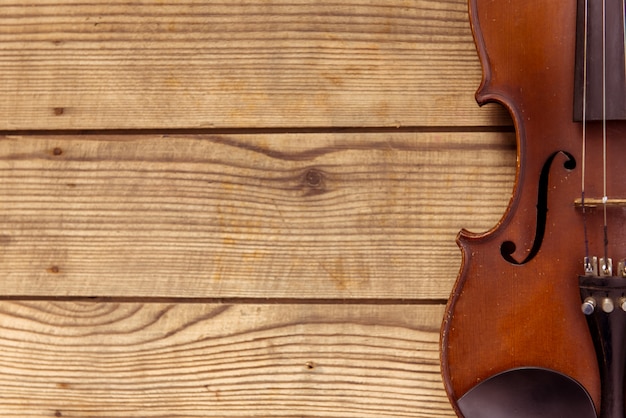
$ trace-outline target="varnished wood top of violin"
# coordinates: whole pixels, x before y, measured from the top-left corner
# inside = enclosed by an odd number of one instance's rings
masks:
[[[483,70],[483,81],[477,93],[478,103],[499,102],[507,108],[515,121],[518,143],[517,175],[515,188],[509,207],[499,223],[486,233],[476,235],[462,230],[457,239],[463,255],[463,263],[449,303],[442,329],[442,365],[446,389],[459,416],[458,400],[479,383],[506,370],[523,367],[546,368],[568,376],[581,384],[599,409],[601,387],[595,348],[581,305],[579,277],[584,271],[585,256],[610,257],[617,261],[626,257],[626,210],[621,202],[626,196],[626,183],[623,171],[626,154],[626,125],[623,121],[624,73],[624,12],[622,0],[601,0],[605,23],[589,23],[598,13],[598,7],[588,14],[585,28],[604,26],[605,40],[580,28],[586,4],[584,0],[525,1],[521,0],[469,0],[470,18]],[[605,94],[597,93],[598,79],[602,83],[602,60],[606,73],[622,72],[605,83]],[[613,52],[603,55],[590,51],[598,46]],[[581,196],[597,204],[583,207]],[[580,101],[585,101],[585,109],[581,111]]]

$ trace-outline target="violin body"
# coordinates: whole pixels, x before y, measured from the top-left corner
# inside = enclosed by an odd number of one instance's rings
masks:
[[[601,382],[596,349],[581,304],[579,277],[584,271],[584,260],[588,253],[599,258],[607,251],[615,260],[626,257],[626,207],[618,205],[607,208],[608,226],[605,235],[603,210],[599,205],[585,207],[584,196],[596,202],[608,192],[611,198],[626,198],[626,123],[618,116],[606,122],[590,119],[585,127],[575,116],[576,59],[581,50],[580,15],[581,0],[469,0],[471,25],[483,71],[483,80],[476,94],[478,103],[497,102],[504,106],[513,118],[517,140],[517,173],[512,198],[499,223],[486,233],[459,232],[458,243],[462,252],[462,267],[450,297],[442,327],[441,355],[444,383],[451,402],[458,415],[463,416],[458,400],[480,383],[508,370],[519,368],[543,368],[567,376],[584,387],[598,412],[601,404]],[[580,204],[584,164],[586,173],[583,200]],[[586,143],[583,148],[583,129]]]

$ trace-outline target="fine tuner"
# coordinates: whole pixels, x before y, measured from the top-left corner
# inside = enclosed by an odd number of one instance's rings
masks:
[[[587,276],[609,277],[614,276],[612,258],[602,258],[599,259],[595,257],[585,257],[583,262],[584,266],[584,275]],[[615,276],[626,278],[626,259],[623,259],[618,262],[617,272],[616,270]]]
[[[614,311],[616,304],[622,309],[622,311],[626,312],[626,297],[622,296],[616,302],[612,298],[604,296],[600,301],[600,307],[602,311],[608,314]],[[598,305],[597,298],[590,296],[585,298],[581,307],[582,312],[586,315],[590,315],[594,313]]]
[[[615,310],[615,306],[619,306],[622,311],[626,312],[626,297],[623,292],[619,295],[611,297],[608,291],[603,287],[596,287],[598,288],[588,287],[589,295],[583,294],[584,299],[581,308],[582,312],[586,315],[592,315],[599,307],[602,312],[609,314]],[[626,259],[619,260],[616,275],[613,275],[613,260],[610,258],[605,259],[601,257],[598,263],[598,257],[585,257],[584,261],[585,271],[584,277],[595,278],[600,284],[603,278],[626,278]]]
[[[622,311],[626,312],[626,298],[624,297],[619,298],[619,300],[615,301],[608,297],[603,297],[600,302],[600,307],[603,312],[608,314],[613,312],[615,309],[616,301],[618,306],[622,309]],[[597,299],[590,296],[585,299],[581,307],[582,312],[586,315],[590,315],[594,313],[598,304]]]

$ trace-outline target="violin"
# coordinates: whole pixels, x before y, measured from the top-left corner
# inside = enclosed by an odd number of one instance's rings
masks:
[[[517,141],[517,170],[514,190],[507,209],[500,221],[487,233],[460,232],[456,240],[462,252],[462,265],[447,306],[441,333],[441,363],[445,389],[457,416],[467,418],[535,418],[540,417],[625,418],[626,302],[626,0],[469,0],[470,21],[484,76],[476,94],[477,103],[497,102],[506,108],[514,121]]]

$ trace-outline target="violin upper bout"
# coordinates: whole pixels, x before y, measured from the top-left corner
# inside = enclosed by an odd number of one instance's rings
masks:
[[[482,31],[481,29],[478,11],[478,7],[479,0],[469,0],[468,7],[470,24],[475,44],[482,70],[482,78],[481,83],[476,92],[475,97],[478,104],[482,106],[484,104],[493,100],[488,93],[487,93],[491,78],[491,69],[488,55],[486,49]]]
[[[470,24],[474,41],[482,71],[482,76],[480,84],[475,94],[476,101],[481,107],[485,104],[494,102],[502,104],[515,117],[511,104],[515,101],[508,97],[506,90],[503,86],[498,86],[498,80],[494,80],[494,69],[490,54],[494,54],[497,58],[500,52],[492,45],[487,45],[485,38],[485,31],[489,32],[489,37],[494,36],[490,33],[494,31],[506,31],[505,27],[500,29],[504,24],[505,16],[499,17],[495,12],[491,18],[481,15],[481,12],[486,9],[490,10],[497,9],[498,4],[490,4],[486,7],[485,3],[498,3],[491,0],[469,0],[468,7]]]
[[[576,3],[558,1],[542,2],[539,8],[537,2],[490,0],[468,0],[469,18],[476,48],[482,69],[482,81],[476,93],[476,100],[481,105],[490,102],[497,102],[503,104],[517,121],[522,121],[521,110],[549,101],[555,105],[554,94],[570,106],[565,113],[572,118],[572,97],[574,86],[574,60],[576,37]]]

